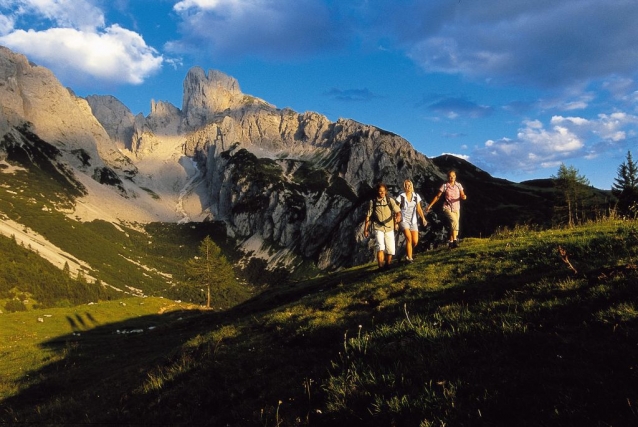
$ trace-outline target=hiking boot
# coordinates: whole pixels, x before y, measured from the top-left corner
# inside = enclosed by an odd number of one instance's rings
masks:
[[[453,249],[458,248],[458,242],[459,241],[455,240],[451,243],[451,248]]]

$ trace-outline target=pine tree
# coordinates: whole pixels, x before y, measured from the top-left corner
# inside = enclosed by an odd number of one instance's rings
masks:
[[[70,267],[68,263],[68,262],[65,261],[65,263],[63,267],[63,272],[65,277],[70,277]]]
[[[618,175],[615,179],[615,183],[612,187],[612,192],[618,199],[618,210],[623,215],[636,215],[638,212],[638,165],[633,161],[630,150],[628,151],[626,159],[618,168]]]
[[[557,175],[552,177],[555,181],[556,186],[560,192],[563,198],[564,206],[567,212],[567,222],[570,227],[574,226],[579,217],[579,206],[582,206],[584,200],[589,191],[590,182],[584,175],[580,175],[577,169],[572,166],[567,167],[564,163],[560,165]]]
[[[228,294],[229,290],[237,288],[237,285],[233,269],[226,259],[221,250],[212,240],[209,236],[206,236],[200,245],[199,250],[200,256],[189,260],[186,266],[187,273],[197,284],[206,286],[207,292],[207,308],[210,308],[211,302],[211,290],[212,288],[221,294]]]

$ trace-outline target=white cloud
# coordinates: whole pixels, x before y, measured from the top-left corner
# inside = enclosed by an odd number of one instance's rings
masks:
[[[105,20],[103,12],[88,1],[78,0],[20,0],[8,3],[2,0],[0,7],[4,8],[11,7],[8,14],[14,22],[30,23],[28,29],[15,27],[8,22],[4,25],[0,19],[0,28],[5,28],[0,37],[0,43],[27,56],[32,60],[50,68],[61,81],[72,80],[75,86],[97,81],[112,83],[140,84],[149,76],[160,70],[164,59],[156,50],[146,44],[144,40],[139,34],[116,25],[105,27]],[[40,25],[44,25],[50,21],[55,27],[40,30],[36,28]]]
[[[0,43],[25,54],[31,59],[52,69],[61,80],[72,77],[81,80],[83,78],[75,73],[79,72],[95,79],[115,83],[139,84],[161,68],[163,59],[154,49],[147,46],[141,36],[133,32],[114,25],[101,32],[85,32],[71,28],[53,28],[45,31],[17,30],[0,38]]]
[[[636,95],[638,92],[635,91],[636,86],[636,82],[631,78],[612,76],[611,78],[603,83],[602,87],[609,91],[614,98],[621,101],[628,101],[629,103],[633,103],[637,101]]]
[[[464,160],[469,161],[470,160],[470,156],[462,154],[458,154],[446,152],[441,153],[441,156],[448,155],[450,155]]]
[[[553,168],[569,159],[581,157],[592,159],[608,151],[617,151],[630,135],[635,135],[638,124],[638,116],[620,112],[609,114],[601,114],[594,120],[576,117],[553,116],[549,123],[551,128],[546,128],[540,120],[525,121],[514,139],[487,140],[484,146],[474,151],[473,156],[477,163],[496,171],[511,173],[525,173],[544,168]]]
[[[499,140],[488,140],[483,148],[474,151],[474,155],[481,163],[488,164],[494,170],[511,172],[516,171],[529,172],[545,165],[552,165],[577,154],[582,150],[585,144],[580,137],[566,127],[557,125],[548,130],[537,120],[524,122],[524,127],[519,130],[515,139],[504,138]]]
[[[624,140],[627,136],[627,134],[622,128],[628,127],[634,125],[638,125],[638,117],[633,115],[628,114],[621,112],[617,112],[609,115],[605,114],[599,114],[596,128],[594,130],[595,133],[599,135],[602,139],[616,141]],[[630,128],[630,133],[634,133]]]
[[[259,1],[237,0],[183,0],[178,2],[174,6],[174,10],[178,12],[183,12],[190,9],[213,10],[221,10],[225,9],[236,10],[241,10],[251,6],[252,5],[256,5],[260,3]]]
[[[5,34],[6,34],[12,31],[14,27],[14,20],[10,17],[4,15],[0,15],[0,35]]]
[[[59,27],[69,27],[81,29],[85,31],[92,31],[105,25],[104,15],[102,11],[89,2],[82,0],[16,0],[10,2],[13,7],[16,14],[21,16],[29,14],[39,16],[52,22]]]

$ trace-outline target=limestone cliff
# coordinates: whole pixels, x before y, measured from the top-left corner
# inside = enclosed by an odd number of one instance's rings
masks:
[[[178,127],[184,140],[184,153],[198,161],[209,202],[206,207],[210,219],[226,223],[228,232],[242,244],[246,252],[294,265],[302,259],[312,259],[321,269],[368,262],[372,253],[370,242],[362,238],[361,229],[364,207],[372,186],[379,181],[399,187],[405,178],[414,179],[418,189],[441,176],[427,158],[418,152],[403,138],[375,127],[348,120],[332,122],[320,114],[309,112],[300,114],[288,109],[279,109],[261,100],[241,93],[235,80],[217,71],[211,71],[206,75],[199,67],[188,72],[184,85],[184,104],[181,110],[174,109],[173,121],[182,120]],[[145,129],[157,138],[159,128],[147,124]]]
[[[92,112],[87,101],[74,95],[70,90],[63,87],[49,70],[29,62],[26,57],[12,52],[8,49],[0,46],[0,97],[4,127],[1,131],[6,132],[10,127],[19,126],[27,122],[33,126],[33,130],[41,139],[60,147],[63,157],[75,167],[93,173],[107,167],[115,169],[125,175],[135,174],[135,168],[126,157],[121,155],[116,146]],[[83,153],[80,159],[77,153]]]
[[[343,119],[333,122],[321,114],[280,109],[260,99],[242,93],[236,80],[218,71],[193,68],[187,74],[183,84],[183,105],[179,108],[163,101],[151,101],[151,114],[134,116],[120,101],[111,96],[92,95],[83,100],[61,86],[50,71],[32,64],[23,56],[0,47],[0,97],[2,104],[0,123],[2,135],[29,121],[38,137],[57,148],[73,170],[114,189],[116,194],[138,208],[145,202],[146,213],[175,211],[162,216],[163,220],[176,221],[210,220],[224,222],[228,236],[232,236],[247,255],[269,259],[271,267],[294,267],[305,260],[314,262],[319,268],[327,269],[367,262],[373,258],[372,242],[362,237],[362,219],[372,186],[380,180],[398,188],[406,177],[412,179],[417,189],[428,187],[443,176],[424,155],[419,153],[402,137],[375,127]],[[117,215],[126,217],[128,209]]]

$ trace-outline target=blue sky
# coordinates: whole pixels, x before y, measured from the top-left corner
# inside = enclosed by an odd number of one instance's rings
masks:
[[[577,168],[597,188],[609,189],[628,150],[638,157],[638,0],[623,0],[180,0],[0,0],[0,44],[26,55],[31,61],[50,68],[63,83],[79,95],[108,94],[115,96],[135,113],[149,114],[151,100],[168,101],[181,109],[183,80],[189,68],[217,69],[237,79],[243,92],[260,98],[280,108],[289,107],[298,112],[317,111],[332,120],[349,118],[393,132],[407,139],[420,152],[431,157],[449,153],[463,157],[494,176],[517,182],[555,175],[561,163]]]

